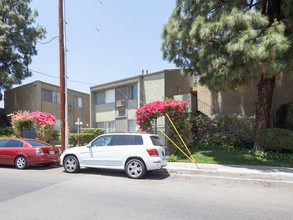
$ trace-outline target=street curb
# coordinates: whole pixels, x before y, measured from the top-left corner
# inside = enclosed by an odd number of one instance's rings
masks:
[[[278,171],[285,168],[273,167],[259,167],[255,168],[254,166],[236,166],[230,165],[232,166],[213,165],[201,164],[203,167],[196,168],[195,166],[193,167],[188,164],[188,166],[180,165],[179,163],[174,166],[174,164],[169,164],[165,167],[168,172],[174,174],[202,175],[218,177],[236,178],[243,179],[267,180],[281,181],[288,182],[293,182],[293,169],[288,167],[288,171]]]
[[[240,178],[247,179],[245,178],[252,179],[271,180],[285,181],[292,182],[293,184],[293,177],[290,175],[270,174],[264,174],[244,173],[237,173],[218,171],[212,171],[194,170],[190,170],[172,169],[167,169],[169,173],[178,174],[198,175],[203,175],[221,177]]]

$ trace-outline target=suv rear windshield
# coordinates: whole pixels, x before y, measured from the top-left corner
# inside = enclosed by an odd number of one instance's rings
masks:
[[[154,146],[163,146],[163,144],[159,137],[157,136],[151,136],[151,139]]]

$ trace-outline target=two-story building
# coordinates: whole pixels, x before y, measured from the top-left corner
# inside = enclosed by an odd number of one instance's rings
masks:
[[[36,112],[37,111],[50,113],[56,117],[56,121],[55,130],[60,130],[61,123],[60,122],[60,87],[58,86],[47,83],[40,81],[34,81],[34,82],[11,89],[5,91],[4,96],[5,115],[21,110],[22,111]],[[77,128],[76,124],[78,117],[83,124],[83,127],[90,127],[89,99],[89,94],[84,93],[69,89],[67,91],[68,115],[68,125],[71,132],[76,132]]]
[[[172,70],[165,70],[147,74],[143,74],[132,77],[103,84],[91,87],[90,90],[90,105],[91,127],[102,128],[106,129],[106,132],[119,131],[119,130],[124,131],[134,132],[139,129],[135,119],[136,108],[141,107],[148,103],[155,101],[162,100],[166,97],[173,98],[177,96],[181,99],[185,97],[191,99],[193,86],[193,77],[191,76],[181,77],[179,69],[174,69]],[[165,130],[165,119],[163,117],[157,120],[157,125],[158,129]],[[181,94],[187,94],[187,96],[181,96]],[[196,107],[192,110],[196,111]]]

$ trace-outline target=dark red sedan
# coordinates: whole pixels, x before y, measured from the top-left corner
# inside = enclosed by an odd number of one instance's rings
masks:
[[[59,163],[60,159],[60,148],[51,146],[45,143],[34,139],[14,138],[8,138],[0,140],[0,164],[11,165],[15,165],[19,169],[23,169],[31,165]]]

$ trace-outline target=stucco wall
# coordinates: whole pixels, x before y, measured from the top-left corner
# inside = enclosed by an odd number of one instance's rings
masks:
[[[128,119],[135,119],[135,115],[136,109],[134,108],[129,108],[128,111]]]
[[[144,104],[146,104],[154,101],[163,100],[164,96],[165,98],[165,93],[164,89],[165,85],[165,81],[164,76],[165,78],[165,74],[162,70],[162,72],[155,74],[146,74],[143,79],[143,84],[144,90],[142,96],[143,97],[142,100]]]
[[[33,111],[41,111],[41,102],[39,97],[42,95],[39,92],[40,85],[39,82],[36,82],[21,86],[10,90],[6,90],[4,93],[4,99],[5,113],[6,115],[20,110],[24,110],[32,112]]]
[[[245,116],[250,116],[255,115],[255,105],[257,94],[257,82],[253,82],[248,88],[242,88],[237,91],[219,92],[211,92],[207,87],[203,86],[197,86],[195,89],[197,90],[198,106],[198,110],[204,113],[209,115],[217,113],[237,113],[242,114]],[[281,75],[277,77],[276,81],[271,112],[273,117],[281,104],[287,103],[293,100],[293,76],[286,75],[282,73]]]
[[[193,88],[193,77],[190,75],[188,75],[184,77],[180,74],[180,70],[176,70],[178,69],[174,70],[165,70],[165,96],[168,97],[173,98],[174,95],[182,94],[186,94],[191,92]]]
[[[113,121],[115,120],[115,103],[106,103],[108,104],[95,105],[95,119],[94,123],[96,122]],[[95,127],[95,126],[96,125],[92,126]]]
[[[77,91],[71,90],[69,88],[67,97],[68,101],[68,105],[70,105],[74,108],[68,110],[68,117],[69,119],[68,124],[70,128],[74,128],[75,126],[75,122],[77,122],[77,118],[81,118],[80,119],[83,124],[83,128],[90,127],[90,123],[89,100],[89,94],[81,93]],[[82,108],[74,106],[74,98],[75,96],[83,98],[82,99]]]

